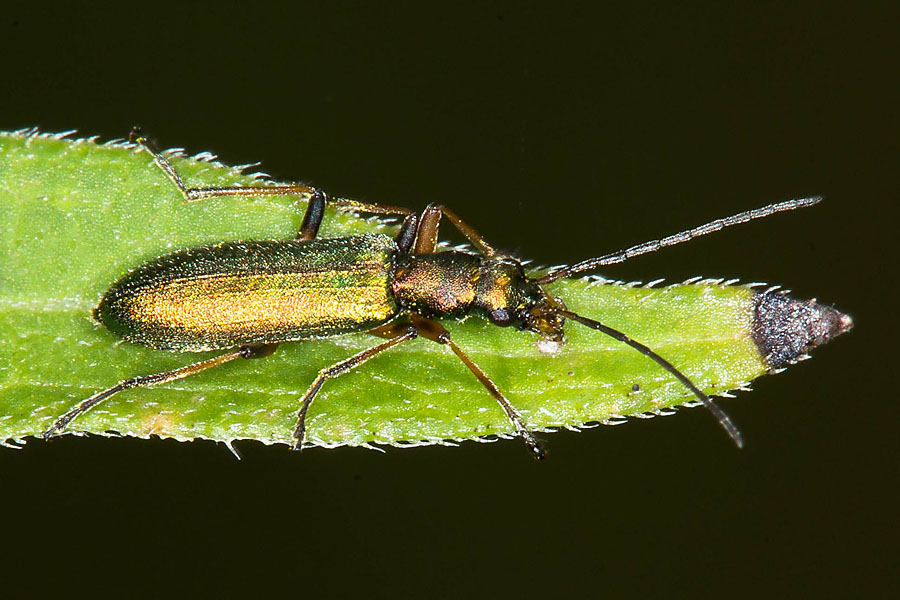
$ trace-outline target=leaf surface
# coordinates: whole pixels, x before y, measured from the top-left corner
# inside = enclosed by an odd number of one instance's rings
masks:
[[[147,154],[125,144],[106,144],[19,132],[0,134],[0,332],[5,343],[0,346],[0,440],[36,436],[78,402],[126,378],[173,369],[216,354],[173,354],[122,342],[91,319],[91,312],[112,282],[139,264],[174,250],[227,240],[292,239],[301,224],[305,199],[293,197],[223,198],[187,204]],[[227,441],[250,438],[267,443],[289,443],[300,398],[320,369],[377,343],[372,335],[354,335],[284,344],[269,358],[236,362],[168,385],[122,392],[71,423],[72,431]],[[493,379],[534,428],[569,427],[662,411],[694,399],[687,390],[648,358],[598,332],[568,323],[567,341],[554,356],[541,351],[535,334],[496,327],[476,315],[462,321],[445,320],[455,340]],[[448,349],[420,338],[391,350],[350,373],[325,384],[308,416],[308,440],[322,446],[435,443],[509,434],[512,428],[498,405]],[[750,336],[751,289],[706,282],[652,289],[568,279],[548,286],[548,292],[563,298],[569,308],[620,330],[666,357],[709,394],[737,389],[767,370]],[[265,185],[252,176],[201,157],[172,159],[189,185]],[[396,227],[329,208],[319,235],[326,238],[377,230],[392,235]]]

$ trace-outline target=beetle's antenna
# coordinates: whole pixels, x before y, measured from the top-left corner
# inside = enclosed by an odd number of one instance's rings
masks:
[[[626,260],[644,254],[657,251],[662,248],[676,245],[704,235],[718,231],[731,226],[744,223],[769,216],[773,214],[812,206],[821,201],[821,197],[817,196],[792,200],[769,205],[758,209],[747,211],[728,217],[712,221],[698,227],[688,230],[657,240],[648,241],[624,250],[598,257],[585,260],[570,266],[555,270],[537,280],[537,284],[547,284],[578,273],[595,269],[602,266],[624,262]]]
[[[594,320],[586,318],[567,310],[559,310],[558,314],[567,318],[604,333],[630,346],[653,360],[674,376],[693,393],[718,421],[739,448],[743,448],[743,439],[739,430],[727,414],[720,408],[687,377],[669,362],[646,346],[630,338],[623,333]]]

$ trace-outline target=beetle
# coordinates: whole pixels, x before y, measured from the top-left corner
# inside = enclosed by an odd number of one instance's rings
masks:
[[[568,310],[563,299],[549,295],[543,286],[560,279],[617,263],[747,221],[816,204],[820,197],[792,200],[741,213],[663,238],[547,272],[541,276],[529,276],[518,259],[493,247],[454,212],[441,204],[429,204],[420,214],[402,207],[329,198],[322,190],[299,184],[243,187],[189,187],[157,146],[136,127],[128,139],[148,153],[189,203],[219,196],[295,195],[309,200],[299,232],[294,240],[237,241],[180,250],[139,266],[110,286],[93,313],[95,319],[125,341],[167,351],[186,352],[229,350],[224,354],[169,371],[129,378],[80,402],[43,433],[45,440],[63,431],[76,417],[123,390],[167,383],[240,359],[260,358],[274,353],[279,343],[366,332],[384,340],[373,347],[321,370],[299,402],[292,448],[303,449],[308,410],[324,383],[362,365],[376,355],[419,336],[448,347],[482,384],[503,409],[516,435],[523,439],[536,459],[546,455],[533,430],[492,380],[454,341],[438,319],[457,319],[471,313],[480,314],[495,325],[531,332],[550,342],[563,343],[565,321],[570,320],[605,333],[656,362],[707,407],[739,447],[743,437],[729,417],[681,371],[649,347],[604,324]],[[328,203],[338,208],[403,218],[395,239],[379,233],[322,239],[317,236]],[[849,328],[850,319],[832,308],[818,307],[796,331],[779,330],[779,348],[789,347],[787,361]],[[478,252],[437,249],[440,219],[448,219]],[[766,307],[774,320],[789,308],[773,303]]]

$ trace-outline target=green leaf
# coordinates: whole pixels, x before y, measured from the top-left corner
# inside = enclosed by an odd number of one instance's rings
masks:
[[[252,199],[224,198],[188,204],[146,153],[129,146],[21,132],[0,134],[0,233],[4,250],[0,256],[0,428],[0,441],[38,435],[78,402],[129,377],[169,370],[216,354],[167,353],[119,341],[91,318],[91,312],[109,285],[133,267],[172,250],[225,240],[293,238],[302,221],[303,199],[282,197]],[[300,397],[320,369],[377,343],[375,337],[359,334],[284,344],[269,358],[236,362],[163,386],[121,392],[73,422],[70,431],[226,441],[249,438],[268,443],[290,443]],[[534,428],[573,427],[662,411],[694,399],[687,389],[648,358],[598,332],[569,323],[566,342],[556,355],[542,353],[535,334],[498,328],[476,315],[463,321],[444,321],[457,343],[487,372]],[[509,434],[512,427],[492,397],[448,349],[420,338],[391,350],[350,373],[325,384],[308,416],[308,440],[322,446],[434,443]],[[667,358],[710,395],[739,388],[768,370],[750,335],[753,292],[747,288],[706,282],[651,289],[568,279],[547,287],[572,309],[620,330]],[[252,176],[200,157],[172,159],[175,166],[191,185],[262,185]],[[332,237],[371,231],[395,232],[393,226],[329,209],[319,236]]]

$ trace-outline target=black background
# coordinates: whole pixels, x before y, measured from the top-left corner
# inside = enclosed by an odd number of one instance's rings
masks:
[[[351,4],[272,10],[256,4],[208,9],[147,4],[147,11],[5,9],[0,21],[0,130],[32,126],[122,138],[138,122],[163,145],[214,151],[231,164],[256,161],[277,178],[303,180],[345,197],[417,207],[440,201],[456,209],[496,244],[545,263],[571,262],[774,201],[818,193],[827,197],[817,208],[757,222],[606,271],[625,280],[719,276],[784,284],[799,297],[816,296],[854,315],[857,329],[784,374],[756,381],[755,392],[722,402],[747,437],[747,449],[738,452],[704,412],[683,411],[674,417],[549,436],[551,458],[536,465],[517,442],[377,452],[348,448],[302,454],[244,441],[242,463],[217,444],[72,437],[0,452],[3,588],[59,593],[245,593],[377,597],[569,593],[648,596],[872,596],[896,578],[898,441],[894,358],[900,99],[897,9],[806,3],[627,9],[616,6],[530,10],[502,2],[420,8]]]

